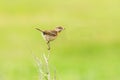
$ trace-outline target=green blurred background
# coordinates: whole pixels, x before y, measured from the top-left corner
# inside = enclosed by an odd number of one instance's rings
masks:
[[[37,67],[33,57],[32,58],[32,53],[40,57],[43,53],[47,53],[47,46],[40,33],[33,28],[38,27],[42,29],[52,29],[56,26],[62,25],[66,28],[59,36],[55,41],[51,43],[51,54],[50,63],[52,66],[56,66],[57,72],[57,80],[120,80],[120,0],[0,0],[0,80],[38,80],[38,76],[39,76]]]

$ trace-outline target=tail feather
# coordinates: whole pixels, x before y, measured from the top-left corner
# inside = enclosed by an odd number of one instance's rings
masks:
[[[37,30],[41,32],[44,32],[40,29],[38,28],[34,28]]]

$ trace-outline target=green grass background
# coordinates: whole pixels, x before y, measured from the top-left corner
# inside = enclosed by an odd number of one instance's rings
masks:
[[[39,76],[35,61],[32,56],[32,53],[40,57],[43,53],[47,53],[47,46],[40,33],[33,28],[39,27],[42,29],[52,29],[56,26],[60,25],[66,28],[59,36],[55,41],[51,43],[51,54],[50,63],[52,66],[56,66],[57,72],[57,80],[120,80],[120,0],[0,0],[0,80],[38,80],[38,76]]]

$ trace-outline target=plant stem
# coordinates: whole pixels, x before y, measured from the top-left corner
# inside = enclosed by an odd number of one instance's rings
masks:
[[[50,50],[48,50],[48,54],[46,58],[45,54],[44,57],[46,65],[46,70],[47,70],[46,74],[47,78],[46,76],[47,80],[50,80],[50,73],[49,66],[49,62]]]

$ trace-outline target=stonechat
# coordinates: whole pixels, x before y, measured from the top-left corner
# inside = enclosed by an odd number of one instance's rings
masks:
[[[56,38],[61,31],[65,29],[64,28],[60,26],[57,27],[53,30],[42,30],[38,28],[34,28],[37,30],[41,32],[42,32],[42,34],[44,38],[47,42],[48,48],[49,51],[50,49],[50,42],[56,39]]]

